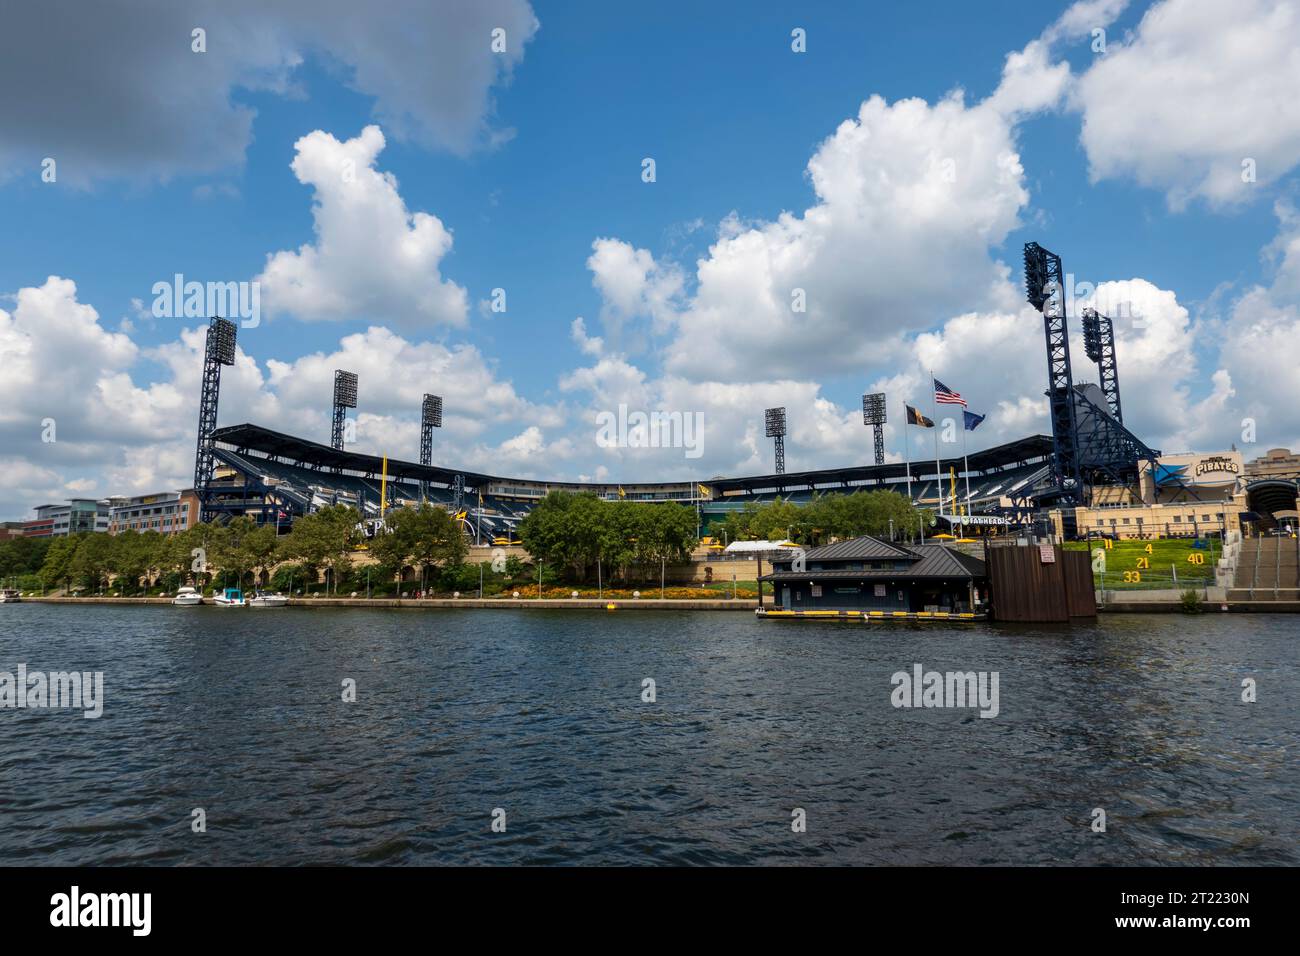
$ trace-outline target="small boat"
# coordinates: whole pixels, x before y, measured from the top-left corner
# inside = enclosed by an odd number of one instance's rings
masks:
[[[18,590],[12,589],[0,589],[0,603],[18,603],[21,599],[21,594]]]
[[[213,602],[217,607],[244,607],[248,606],[240,588],[227,588],[220,594],[214,593]]]
[[[289,601],[288,597],[276,592],[269,592],[257,591],[247,604],[254,608],[274,608],[283,607],[287,605]]]
[[[176,606],[194,606],[203,604],[201,594],[196,588],[186,586],[179,588],[171,603]]]

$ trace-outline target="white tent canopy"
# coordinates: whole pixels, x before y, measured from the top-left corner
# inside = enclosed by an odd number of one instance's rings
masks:
[[[728,553],[747,553],[781,551],[790,549],[793,545],[789,542],[765,540],[755,540],[753,541],[738,541],[730,543],[724,550]]]

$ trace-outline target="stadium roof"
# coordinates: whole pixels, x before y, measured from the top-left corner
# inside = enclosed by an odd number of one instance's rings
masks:
[[[302,439],[259,426],[247,423],[214,430],[213,442],[230,446],[241,452],[252,451],[279,460],[308,467],[341,469],[379,476],[383,469],[383,458],[379,456],[336,450],[327,445]],[[457,474],[463,475],[467,485],[473,487],[493,480],[490,476],[434,466],[426,466],[389,457],[386,469],[390,478],[451,484]]]
[[[866,465],[740,478],[716,478],[706,481],[709,487],[721,492],[787,488],[807,486],[812,487],[906,479],[909,464],[901,462],[881,465]],[[959,473],[965,472],[967,460],[971,471],[978,472],[1025,463],[1050,456],[1054,450],[1049,436],[1036,435],[969,454],[966,460],[959,456],[941,459],[939,472],[945,476],[951,467]],[[911,462],[912,480],[917,480],[923,475],[933,475],[934,460]]]
[[[347,470],[378,476],[384,464],[380,456],[337,450],[320,443],[303,439],[249,423],[216,429],[212,440],[241,452],[253,452],[285,462],[314,468]],[[797,487],[831,487],[904,479],[908,473],[905,462],[748,477],[701,479],[714,493]],[[451,484],[459,473],[468,487],[475,488],[493,482],[516,481],[578,491],[618,487],[619,482],[586,483],[515,478],[419,464],[389,457],[387,467],[390,478]],[[1052,442],[1049,436],[1036,435],[969,454],[969,468],[974,472],[1005,468],[1051,456]],[[651,486],[691,486],[691,479],[664,482],[622,481],[622,485]],[[946,474],[951,467],[962,473],[966,467],[962,457],[940,459],[940,473]],[[912,462],[913,480],[932,472],[934,462]]]

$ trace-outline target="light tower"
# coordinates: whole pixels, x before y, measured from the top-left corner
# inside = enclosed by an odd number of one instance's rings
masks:
[[[1068,325],[1061,258],[1033,241],[1024,246],[1026,294],[1028,302],[1043,314],[1049,373],[1048,393],[1054,450],[1053,461],[1053,480],[1059,500],[1066,504],[1075,504],[1083,501],[1082,473],[1069,347]]]
[[[421,420],[420,465],[430,466],[432,461],[432,428],[442,427],[442,397],[425,393],[423,397]],[[421,481],[420,486],[422,502],[428,498],[428,481]]]
[[[1122,416],[1113,324],[1111,319],[1092,308],[1085,308],[1082,312],[1082,322],[1085,351],[1089,358],[1099,366],[1101,388],[1114,418],[1122,423]]]
[[[442,397],[425,393],[423,397],[421,424],[420,465],[431,466],[432,456],[432,429],[442,427]]]
[[[209,521],[213,514],[208,505],[209,488],[214,462],[212,435],[217,425],[221,365],[234,365],[237,328],[234,323],[223,318],[212,317],[207,332],[198,428],[194,480],[195,493],[200,503],[200,521]]]
[[[355,373],[336,369],[334,379],[333,402],[333,416],[331,440],[331,447],[337,451],[344,451],[344,428],[346,420],[346,408],[357,408],[358,384],[358,377]]]
[[[862,405],[864,425],[873,426],[874,448],[874,458],[876,466],[884,463],[884,443],[883,426],[886,421],[886,412],[885,393],[870,393],[863,395]]]
[[[786,407],[766,408],[765,413],[766,436],[774,439],[775,451],[775,474],[783,474],[785,470],[784,453],[784,438],[786,434]]]

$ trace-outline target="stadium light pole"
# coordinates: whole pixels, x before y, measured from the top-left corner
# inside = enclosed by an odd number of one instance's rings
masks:
[[[432,458],[432,429],[442,427],[442,397],[426,393],[422,399],[421,420],[420,462],[421,466],[431,466]],[[420,481],[422,502],[427,499],[428,481]]]
[[[886,421],[886,412],[885,393],[869,393],[862,396],[862,404],[864,425],[873,427],[875,465],[880,465],[884,464],[884,443],[883,426]]]
[[[344,451],[344,434],[346,419],[346,408],[357,408],[358,384],[358,377],[356,373],[335,369],[333,396],[331,447],[336,451]]]
[[[225,318],[212,317],[207,331],[195,463],[194,485],[200,506],[200,522],[207,522],[215,515],[209,505],[209,487],[213,470],[214,458],[212,435],[216,428],[218,412],[221,366],[233,364],[235,359],[237,326]]]
[[[775,474],[784,474],[785,469],[784,452],[784,438],[787,432],[786,415],[786,410],[784,406],[765,409],[765,426],[766,436],[774,439],[775,455]]]
[[[443,401],[440,395],[424,394],[422,404],[421,427],[420,464],[429,467],[432,461],[432,429],[442,427]]]

